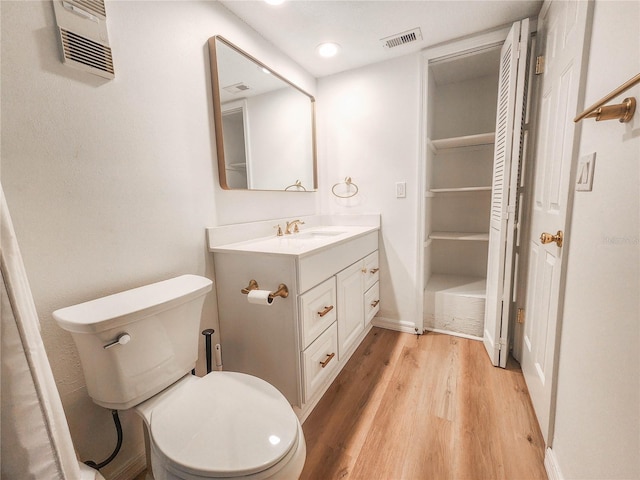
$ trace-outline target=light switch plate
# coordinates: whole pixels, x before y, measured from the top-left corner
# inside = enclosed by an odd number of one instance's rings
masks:
[[[596,153],[594,152],[580,157],[576,175],[576,191],[592,191],[593,181]]]
[[[406,196],[406,182],[402,181],[404,182],[396,182],[395,187],[396,185],[396,198],[405,198]]]

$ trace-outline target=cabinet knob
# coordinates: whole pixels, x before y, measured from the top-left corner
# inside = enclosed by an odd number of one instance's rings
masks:
[[[376,300],[371,303],[371,307],[375,308],[378,304],[379,304],[380,300]]]
[[[330,361],[335,357],[335,353],[330,353],[332,354],[327,354],[327,358],[324,360],[325,361],[319,362],[323,369],[324,368],[325,368]]]
[[[321,311],[317,312],[317,314],[321,317],[323,317],[333,309],[335,307],[332,305],[328,306],[327,306]]]

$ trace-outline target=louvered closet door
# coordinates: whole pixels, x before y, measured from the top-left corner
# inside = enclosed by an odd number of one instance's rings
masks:
[[[505,367],[508,356],[508,336],[510,299],[513,281],[513,254],[517,208],[517,190],[521,159],[524,116],[526,105],[527,61],[530,35],[529,28],[529,19],[513,24],[501,51],[494,160],[490,217],[489,244],[487,272],[487,296],[485,306],[485,318],[483,340],[492,363],[497,366]]]

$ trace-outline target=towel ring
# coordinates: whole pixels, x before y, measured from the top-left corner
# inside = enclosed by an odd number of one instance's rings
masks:
[[[294,188],[302,189],[302,191],[307,191],[305,187],[302,184],[300,180],[295,180],[297,181],[293,184],[288,186],[283,190],[287,191],[290,189],[296,187]]]
[[[344,182],[340,182],[333,185],[332,190],[333,195],[339,198],[349,198],[355,196],[359,190],[357,184],[353,183],[351,177],[346,177]],[[343,184],[347,186],[348,191],[353,187],[354,191],[348,194],[342,195],[338,194],[335,190],[338,186]]]

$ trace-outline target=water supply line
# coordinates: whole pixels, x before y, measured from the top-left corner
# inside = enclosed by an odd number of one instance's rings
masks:
[[[116,429],[117,433],[117,443],[115,449],[112,453],[107,459],[102,462],[98,463],[90,460],[83,463],[88,466],[97,470],[99,470],[111,462],[116,456],[119,452],[121,448],[123,439],[123,433],[117,410],[112,410],[112,415]]]

